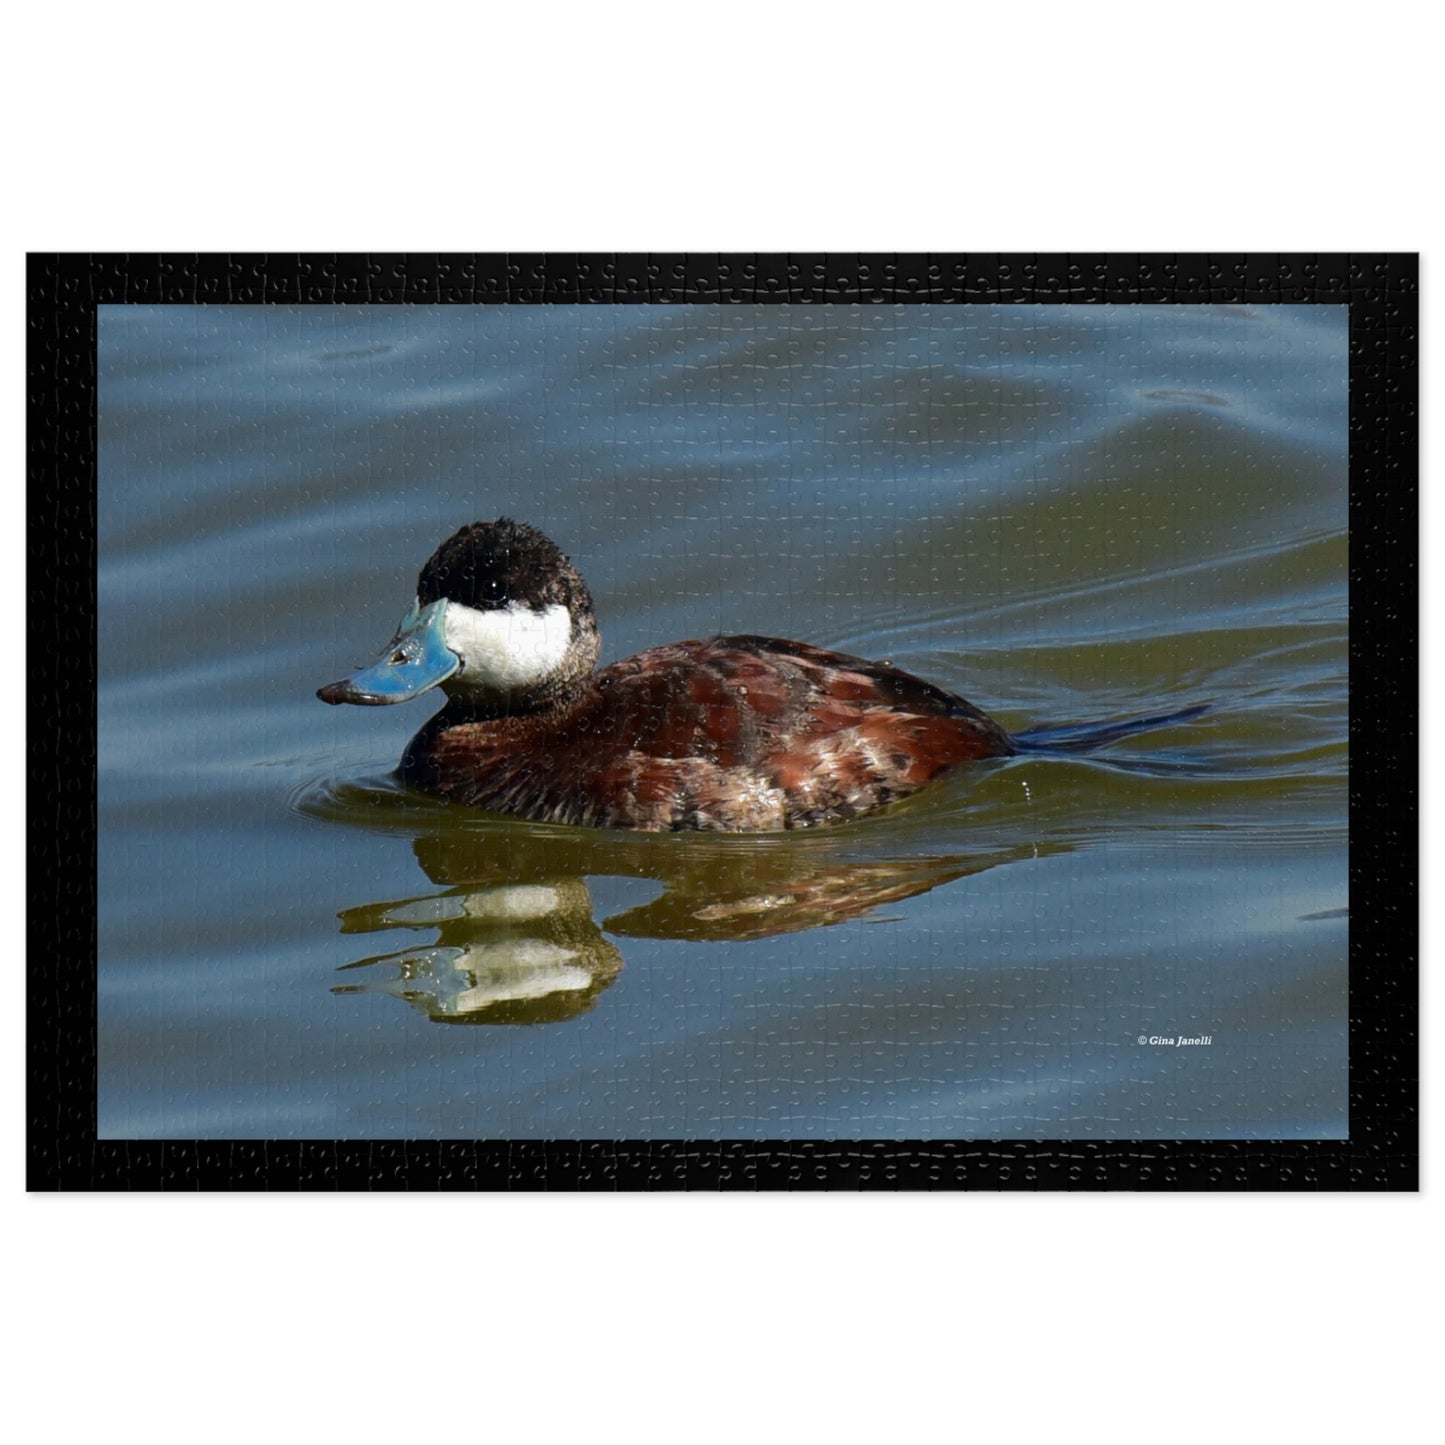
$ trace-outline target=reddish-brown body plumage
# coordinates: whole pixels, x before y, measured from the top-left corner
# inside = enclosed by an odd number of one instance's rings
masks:
[[[413,738],[398,770],[405,782],[463,803],[541,821],[654,830],[775,831],[846,819],[911,793],[957,763],[1012,754],[1014,746],[1005,730],[964,700],[894,667],[791,642],[754,636],[734,636],[658,647],[598,671],[553,706],[496,716],[466,698],[455,698]]]

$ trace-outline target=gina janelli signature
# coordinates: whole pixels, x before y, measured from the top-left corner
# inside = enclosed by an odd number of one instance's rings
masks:
[[[1139,1045],[1165,1046],[1170,1047],[1205,1046],[1212,1045],[1213,1039],[1212,1035],[1201,1035],[1192,1037],[1161,1035],[1141,1035],[1137,1039]]]

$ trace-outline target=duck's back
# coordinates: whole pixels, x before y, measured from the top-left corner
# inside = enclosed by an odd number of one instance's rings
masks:
[[[453,703],[437,715],[411,743],[399,769],[405,781],[463,803],[544,821],[657,830],[774,831],[845,819],[909,794],[957,763],[1013,753],[1006,731],[964,700],[893,667],[800,644],[755,636],[731,636],[655,648],[600,671],[567,704],[523,715],[477,720]]]

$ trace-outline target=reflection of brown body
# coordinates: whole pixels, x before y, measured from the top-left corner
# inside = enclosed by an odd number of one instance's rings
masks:
[[[835,924],[864,916],[878,906],[921,894],[939,885],[1036,852],[1034,848],[959,856],[917,856],[862,860],[843,857],[835,847],[803,848],[781,838],[770,846],[739,846],[735,841],[638,837],[619,849],[614,836],[511,828],[456,832],[419,837],[413,845],[420,865],[434,882],[471,888],[519,885],[542,876],[612,876],[651,880],[662,885],[660,896],[602,921],[601,927],[615,936],[722,941],[752,940]]]
[[[791,642],[742,636],[660,646],[594,674],[564,705],[519,715],[477,718],[456,700],[429,722],[408,747],[399,771],[406,783],[462,803],[540,820],[649,830],[774,831],[846,819],[914,792],[957,763],[1013,753],[1008,733],[968,702],[898,669]]]
[[[716,877],[680,878],[656,900],[607,921],[608,928],[618,935],[703,941],[746,941],[831,925],[862,917],[878,907],[922,894],[944,883],[981,871],[992,863],[955,858],[915,857],[873,862],[843,862],[781,877],[739,879],[720,885]]]

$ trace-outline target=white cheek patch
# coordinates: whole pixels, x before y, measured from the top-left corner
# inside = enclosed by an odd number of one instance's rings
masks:
[[[572,620],[567,607],[556,603],[538,612],[518,602],[496,610],[476,610],[449,600],[444,617],[445,644],[462,660],[462,668],[452,681],[465,687],[508,688],[534,685],[556,672],[566,657],[572,638]]]

